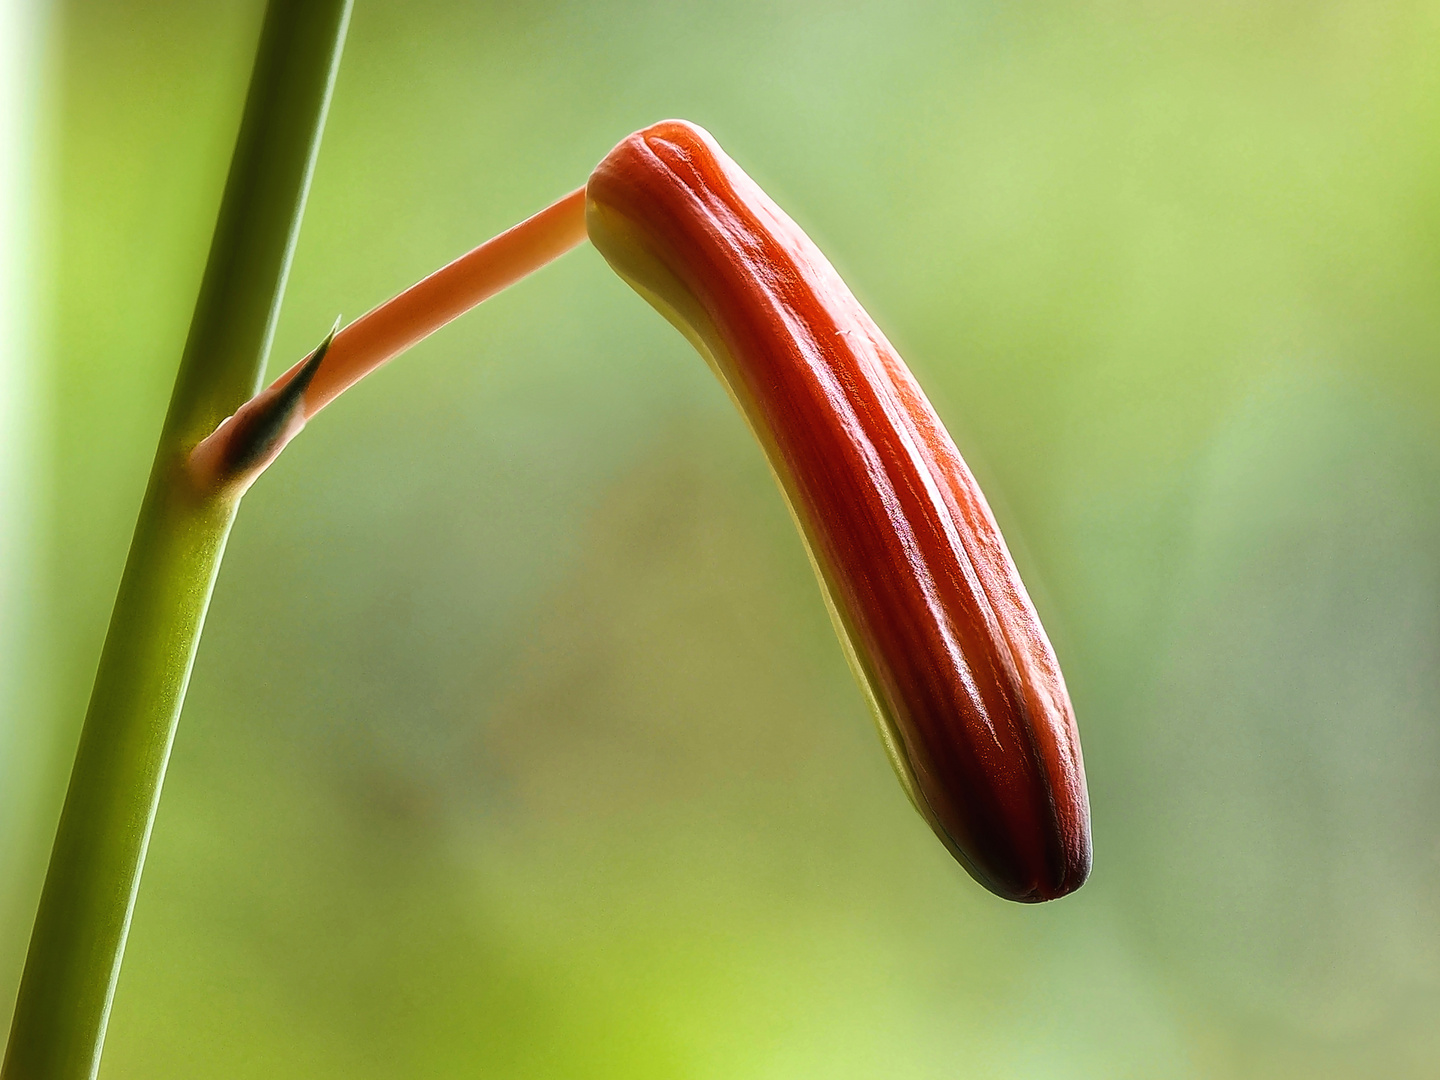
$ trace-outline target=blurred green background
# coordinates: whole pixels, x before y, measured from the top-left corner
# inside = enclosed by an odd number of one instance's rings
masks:
[[[680,4],[358,0],[271,365],[285,368],[325,332],[577,184],[621,136],[666,115],[701,122],[824,248],[920,377],[988,493],[1063,662],[1081,724],[1093,803],[1096,871],[1077,896],[1035,909],[1004,904],[967,879],[904,801],[848,674],[799,544],[757,448],[698,357],[587,247],[469,315],[359,387],[312,425],[245,500],[221,575],[174,754],[110,1028],[102,1077],[1431,1077],[1440,1054],[1440,436],[1440,2],[1413,0],[1106,0]],[[72,0],[32,15],[31,163],[8,174],[30,238],[7,380],[6,661],[0,730],[0,1016],[7,1016],[89,686],[206,254],[262,12],[254,0]]]

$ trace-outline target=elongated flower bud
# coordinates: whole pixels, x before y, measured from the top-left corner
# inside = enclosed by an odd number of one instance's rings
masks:
[[[1083,884],[1090,867],[1089,810],[1078,734],[1058,663],[979,488],[911,373],[815,245],[701,129],[687,123],[667,120],[626,138],[596,168],[587,187],[588,236],[617,272],[679,328],[706,358],[740,408],[768,456],[808,547],[836,627],[906,793],[950,851],[976,879],[1003,898],[1033,902],[1062,896]]]

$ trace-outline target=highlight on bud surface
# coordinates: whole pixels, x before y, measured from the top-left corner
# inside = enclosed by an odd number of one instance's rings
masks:
[[[1088,801],[1077,729],[1059,666],[983,496],[953,442],[906,366],[814,244],[698,126],[667,120],[626,138],[595,168],[586,190],[588,236],[614,269],[681,330],[705,357],[741,410],[767,454],[807,545],[836,627],[906,793],[950,851],[977,880],[1002,897],[1027,903],[1059,897],[1081,886],[1091,865]]]

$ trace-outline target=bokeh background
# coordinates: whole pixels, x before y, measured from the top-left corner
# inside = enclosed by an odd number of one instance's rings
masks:
[[[742,423],[686,343],[584,248],[443,331],[326,411],[246,498],[223,568],[177,742],[110,1028],[102,1077],[1232,1078],[1433,1077],[1440,1047],[1440,64],[1440,4],[1430,0],[1160,0],[500,3],[358,0],[272,361],[278,372],[325,332],[572,187],[628,131],[672,114],[702,122],[821,244],[916,371],[985,486],[1063,661],[1082,728],[1095,818],[1096,871],[1080,894],[1040,909],[1006,905],[970,882],[905,803],[854,688],[780,498]],[[70,757],[206,253],[261,16],[256,0],[11,0],[6,6],[6,344],[0,378],[4,699],[0,701],[0,1016],[8,1016]]]

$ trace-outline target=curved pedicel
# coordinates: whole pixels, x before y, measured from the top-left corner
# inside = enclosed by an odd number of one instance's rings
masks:
[[[1077,729],[1058,663],[979,488],[911,373],[814,244],[698,126],[668,120],[626,138],[594,170],[586,190],[588,236],[616,270],[690,339],[726,386],[766,452],[803,534],[836,627],[906,793],[949,850],[976,879],[1003,898],[1031,902],[1060,897],[1083,884],[1091,863],[1088,802]]]

